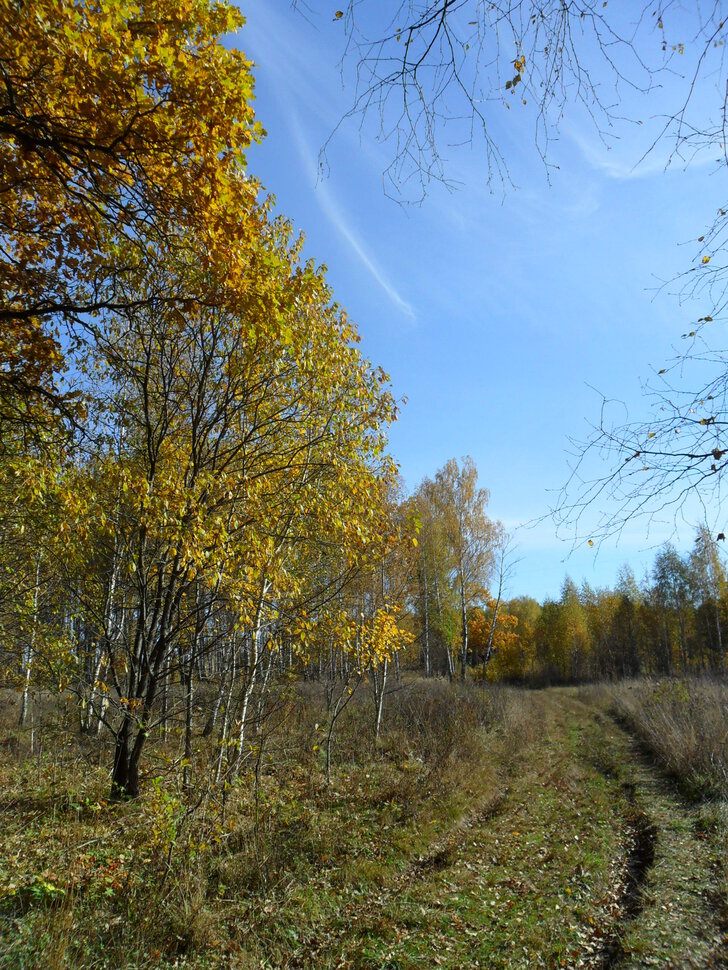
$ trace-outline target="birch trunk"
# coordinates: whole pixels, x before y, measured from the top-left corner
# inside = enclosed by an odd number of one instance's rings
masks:
[[[371,671],[375,711],[375,740],[379,740],[380,734],[384,700],[386,689],[388,670],[388,661],[385,657],[383,664],[379,667],[371,666]]]
[[[248,674],[244,690],[241,716],[238,739],[238,749],[234,772],[239,772],[242,761],[246,727],[247,714],[250,702],[255,685],[259,660],[260,639],[264,601],[269,588],[268,580],[264,580],[262,584],[256,611],[254,627],[251,634],[251,647],[248,665]]]
[[[29,706],[30,689],[32,669],[35,653],[35,645],[37,633],[38,617],[38,604],[41,560],[39,556],[36,565],[36,576],[33,594],[33,613],[30,637],[24,650],[23,660],[24,672],[24,682],[18,723],[21,728],[25,725]]]
[[[429,616],[429,595],[427,573],[427,559],[423,544],[423,597],[424,619],[424,659],[425,675],[428,679],[431,675],[431,654],[430,639]]]
[[[465,596],[464,581],[461,575],[460,586],[461,616],[462,626],[461,670],[460,671],[461,681],[464,683],[466,679],[466,675],[468,648],[468,626],[466,602]]]

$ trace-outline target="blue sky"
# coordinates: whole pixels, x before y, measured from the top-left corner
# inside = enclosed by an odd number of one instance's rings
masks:
[[[341,124],[329,146],[325,177],[319,171],[319,151],[352,101],[353,88],[343,85],[339,66],[343,34],[328,4],[311,2],[308,17],[292,9],[289,0],[246,0],[241,6],[248,23],[233,42],[255,61],[257,115],[268,133],[263,145],[248,152],[249,168],[277,198],[278,209],[306,234],[306,254],[325,264],[336,297],[360,328],[363,353],[390,373],[395,393],[408,401],[391,433],[391,447],[410,490],[451,458],[471,454],[491,495],[490,514],[516,533],[519,561],[511,582],[511,595],[557,596],[565,575],[599,586],[614,585],[619,565],[629,561],[639,579],[659,543],[672,535],[672,523],[630,524],[618,541],[571,551],[544,517],[568,475],[569,438],[584,438],[599,415],[600,393],[625,401],[634,417],[643,411],[639,385],[673,355],[682,334],[706,310],[696,304],[682,304],[660,284],[686,268],[695,254],[695,242],[720,201],[719,177],[710,163],[666,167],[662,148],[634,167],[650,141],[650,124],[624,127],[608,149],[579,112],[569,115],[551,149],[551,182],[535,149],[528,115],[514,110],[494,116],[493,131],[507,155],[514,188],[489,190],[478,144],[446,150],[448,172],[460,185],[455,192],[434,184],[420,206],[400,206],[384,195],[382,173],[391,159],[391,147],[378,143],[374,126],[352,119]],[[630,110],[655,113],[654,100],[630,105]],[[693,538],[688,528],[676,538],[686,549]],[[534,528],[517,527],[542,518]]]

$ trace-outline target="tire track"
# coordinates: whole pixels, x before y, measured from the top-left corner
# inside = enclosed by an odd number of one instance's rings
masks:
[[[594,964],[595,970],[611,970],[623,963],[627,955],[623,945],[624,931],[643,909],[644,899],[644,888],[648,873],[654,864],[658,832],[656,827],[644,811],[639,808],[636,803],[634,784],[627,783],[622,787],[630,809],[627,819],[627,853],[625,881],[620,902],[621,916],[618,922],[604,941]]]
[[[626,859],[618,916],[587,965],[591,970],[660,966],[668,970],[728,970],[728,905],[715,856],[726,853],[726,846],[709,839],[700,831],[702,805],[687,802],[639,741],[617,717],[605,716],[591,703],[585,703],[574,696],[562,695],[562,703],[592,735],[593,752],[592,765],[627,803],[624,815]]]
[[[511,790],[506,785],[502,790],[484,801],[477,810],[459,820],[443,840],[432,844],[427,854],[413,859],[390,883],[371,895],[365,902],[361,899],[348,904],[336,916],[336,926],[321,927],[321,939],[308,939],[304,951],[295,952],[284,965],[287,970],[301,970],[318,965],[317,962],[324,952],[335,953],[350,932],[351,924],[365,909],[368,920],[376,920],[376,914],[386,912],[389,902],[410,885],[425,878],[431,873],[446,869],[457,856],[460,844],[465,833],[495,818],[504,811]]]

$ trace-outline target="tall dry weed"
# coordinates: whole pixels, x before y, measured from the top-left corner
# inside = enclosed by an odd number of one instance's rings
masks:
[[[655,755],[666,770],[678,780],[685,793],[697,797],[712,795],[728,797],[728,685],[710,679],[663,679],[626,683],[615,686],[612,693],[616,711]]]

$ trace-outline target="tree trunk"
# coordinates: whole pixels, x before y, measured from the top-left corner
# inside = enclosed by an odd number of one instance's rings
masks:
[[[423,545],[423,600],[424,622],[424,659],[425,675],[428,679],[431,675],[431,654],[430,639],[429,616],[429,602],[427,572],[427,560],[425,551]]]
[[[85,713],[82,717],[81,731],[86,734],[100,734],[99,726],[103,711],[99,698],[102,693],[100,685],[104,664],[106,658],[103,648],[100,644],[96,649],[96,661],[91,676],[91,686]]]
[[[168,738],[169,690],[169,674],[167,665],[162,674],[161,704],[160,719],[161,723],[160,726],[162,739],[166,742]]]
[[[36,566],[36,579],[33,594],[33,613],[31,634],[25,649],[23,661],[24,667],[24,682],[18,723],[21,728],[25,725],[29,704],[31,676],[35,650],[35,645],[38,617],[38,602],[41,561],[39,557]]]
[[[492,656],[494,638],[500,606],[500,592],[499,595],[494,606],[493,617],[491,622],[485,654],[483,660],[483,679],[485,682],[485,675],[488,664]]]
[[[236,670],[237,652],[233,643],[232,661],[230,675],[230,683],[224,708],[224,712],[219,745],[219,753],[214,782],[216,786],[219,784],[222,772],[222,767],[226,748],[228,744],[228,734],[230,723],[230,711],[235,681]],[[225,680],[221,686],[221,696]]]
[[[461,681],[464,683],[466,679],[466,675],[468,648],[468,630],[467,613],[465,597],[464,582],[461,576],[460,587],[462,630],[461,670]]]
[[[270,675],[274,664],[275,656],[274,650],[270,644],[270,638],[267,645],[268,653],[268,659],[263,677],[260,683],[260,687],[258,701],[256,716],[256,734],[260,735],[262,731],[264,709],[268,685],[270,681]]]
[[[260,643],[263,608],[269,585],[265,579],[262,584],[256,611],[255,624],[251,636],[251,650],[249,660],[247,680],[244,690],[242,711],[239,729],[237,757],[235,763],[235,773],[239,772],[242,763],[246,726],[249,704],[255,685],[259,663]]]
[[[211,735],[216,725],[224,694],[227,681],[227,672],[221,678],[220,684],[212,711],[209,716],[204,726],[202,733],[202,737],[207,737]],[[233,638],[233,652],[235,649],[235,643]]]
[[[493,610],[493,616],[489,632],[485,655],[483,659],[483,680],[485,683],[485,677],[487,666],[492,656],[494,639],[499,611],[502,598],[507,569],[506,560],[508,549],[507,545],[500,547],[500,557],[498,579],[498,591]]]
[[[719,662],[724,672],[726,671],[726,660],[723,648],[722,627],[720,617],[719,601],[716,598],[715,605],[715,616],[717,640],[717,645]]]
[[[353,696],[362,678],[360,674],[356,683],[353,687],[349,687],[348,679],[344,681],[339,695],[330,714],[329,727],[328,727],[326,743],[326,777],[327,785],[330,785],[331,779],[332,751],[332,746],[335,727],[339,717]]]
[[[449,644],[446,644],[445,648],[447,664],[447,673],[449,681],[452,682],[454,678],[455,674],[455,666],[453,658],[452,651]]]
[[[130,717],[126,714],[117,735],[112,773],[111,796],[113,800],[118,800],[136,798],[139,793],[139,760],[141,752],[141,744],[130,745],[130,738],[132,726]]]
[[[185,724],[184,747],[183,762],[184,760],[183,773],[183,788],[187,790],[192,787],[191,782],[192,738],[192,715],[194,691],[194,656],[193,654],[184,683],[185,689]]]
[[[383,706],[386,688],[388,669],[388,661],[386,657],[380,669],[379,667],[372,666],[371,669],[375,711],[375,740],[378,740],[380,735]],[[381,680],[380,677],[380,671],[381,669]]]

